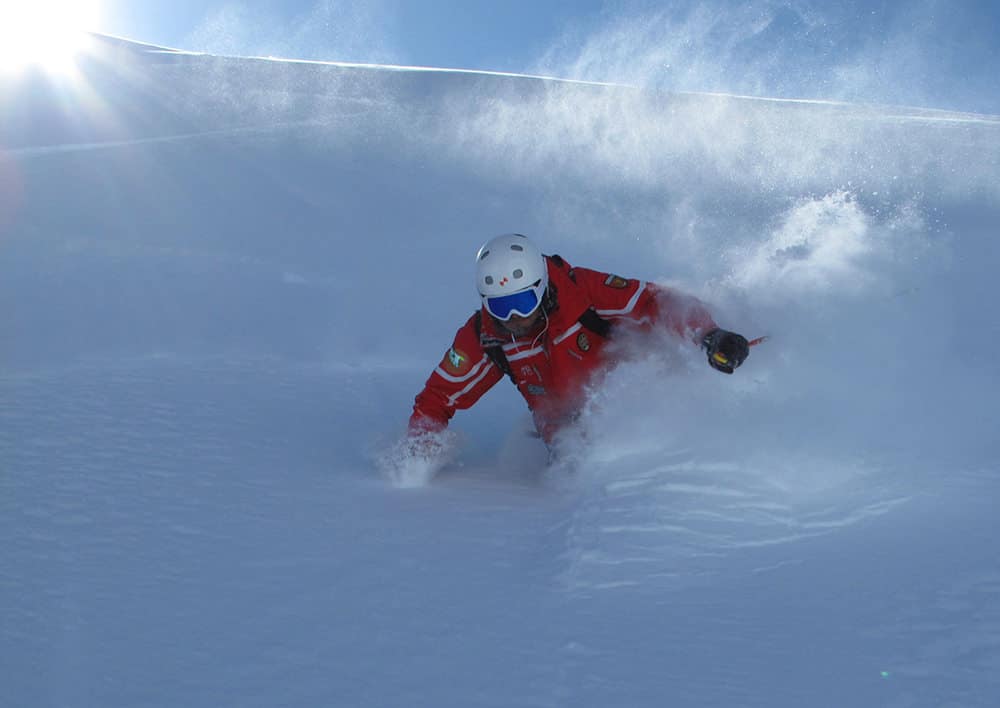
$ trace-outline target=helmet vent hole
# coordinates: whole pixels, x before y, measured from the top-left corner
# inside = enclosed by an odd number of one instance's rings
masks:
[[[480,257],[479,260],[481,261],[485,259],[490,253],[490,251],[486,250],[488,251],[483,252]]]
[[[515,279],[519,279],[523,277],[524,274],[522,269],[517,269],[513,271],[513,276]]]
[[[520,245],[516,244],[513,244],[509,247],[514,251],[523,252],[524,248]]]
[[[492,276],[486,276],[485,278],[485,282],[487,285],[491,285],[495,282]]]

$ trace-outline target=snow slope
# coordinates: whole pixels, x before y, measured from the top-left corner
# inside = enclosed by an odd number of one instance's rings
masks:
[[[216,58],[98,38],[76,76],[5,75],[0,81],[0,658],[4,706],[401,706],[994,706],[1000,701],[1000,568],[993,520],[1000,479],[992,357],[1000,338],[987,298],[1000,255],[1000,118],[940,111],[688,94],[504,75]],[[503,383],[455,422],[457,458],[427,485],[401,490],[378,467],[401,434],[415,393],[475,305],[471,259],[482,240],[508,230],[526,233],[572,262],[677,285],[714,304],[718,321],[750,336],[771,335],[733,378],[711,372],[698,352],[665,337],[611,373],[570,439],[586,441],[573,466],[547,470],[517,394]]]

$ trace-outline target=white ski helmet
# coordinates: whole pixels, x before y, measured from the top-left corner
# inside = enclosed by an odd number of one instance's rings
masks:
[[[502,321],[508,321],[514,313],[527,318],[542,304],[548,283],[546,259],[539,249],[525,236],[518,234],[505,234],[487,241],[480,249],[477,255],[476,278],[478,291],[485,307],[492,316]]]

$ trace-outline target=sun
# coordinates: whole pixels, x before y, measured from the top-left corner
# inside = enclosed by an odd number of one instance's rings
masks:
[[[0,0],[0,73],[17,72],[29,66],[39,66],[48,71],[61,72],[71,70],[74,58],[85,45],[87,38],[86,31],[97,30],[101,19],[101,0]]]

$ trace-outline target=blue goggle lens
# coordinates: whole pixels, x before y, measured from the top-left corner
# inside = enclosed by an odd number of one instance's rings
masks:
[[[486,298],[486,305],[489,312],[495,317],[503,321],[509,320],[513,313],[525,317],[529,316],[536,308],[539,302],[538,297],[533,288],[519,292],[499,297]]]

